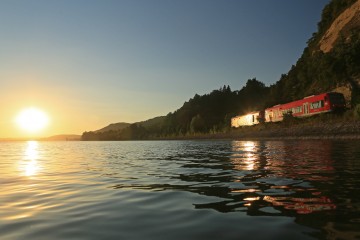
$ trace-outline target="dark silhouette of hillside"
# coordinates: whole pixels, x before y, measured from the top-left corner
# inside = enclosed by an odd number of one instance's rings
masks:
[[[230,121],[231,117],[256,110],[260,110],[277,104],[284,103],[299,99],[309,95],[332,91],[340,88],[348,94],[347,100],[350,106],[354,107],[360,103],[360,0],[332,0],[323,10],[321,20],[318,24],[318,30],[308,41],[305,49],[295,65],[274,84],[270,86],[266,86],[260,81],[255,78],[249,79],[244,87],[239,90],[232,91],[230,86],[224,86],[207,94],[201,96],[197,94],[192,98],[185,102],[181,108],[165,116],[152,119],[148,121],[132,124],[122,129],[105,131],[85,132],[82,136],[82,140],[113,140],[148,139],[180,137],[198,134],[206,134],[225,133],[230,130]]]
[[[122,130],[127,127],[130,126],[130,123],[118,122],[120,123],[114,123],[109,125],[105,127],[95,131],[95,133],[100,133],[110,131],[118,131]]]

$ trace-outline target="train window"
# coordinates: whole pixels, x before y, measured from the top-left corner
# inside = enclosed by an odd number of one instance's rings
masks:
[[[320,108],[324,106],[324,102],[322,99],[321,101],[317,101],[317,102],[310,103],[310,109],[315,109]]]
[[[317,107],[317,103],[310,103],[310,109],[313,109]]]
[[[299,107],[292,108],[292,113],[298,113],[302,112],[302,110],[301,106],[297,106]]]

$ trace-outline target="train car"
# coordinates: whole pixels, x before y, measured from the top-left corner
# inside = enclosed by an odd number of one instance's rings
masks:
[[[325,93],[306,97],[303,99],[288,103],[278,105],[265,109],[265,122],[275,122],[283,120],[283,115],[291,112],[294,117],[304,117],[311,116],[317,114],[329,112],[340,111],[344,111],[346,107],[344,98],[343,94],[334,92]]]
[[[262,113],[261,111],[257,111],[255,112],[251,112],[245,115],[237,116],[232,118],[231,121],[231,127],[233,127],[237,128],[243,126],[249,126],[254,125],[259,123],[259,118],[261,118],[263,114]]]

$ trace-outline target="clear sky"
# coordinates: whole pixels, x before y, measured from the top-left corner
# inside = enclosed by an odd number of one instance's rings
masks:
[[[111,123],[141,121],[172,112],[197,93],[201,95],[229,84],[233,91],[241,89],[248,79],[254,77],[268,85],[275,83],[300,57],[307,41],[317,29],[323,7],[327,4],[327,0],[145,0],[0,0],[0,138],[26,136],[14,123],[14,119],[20,110],[30,106],[38,107],[49,115],[50,123],[46,130],[38,134],[44,136],[67,133],[80,134],[85,131],[99,129]]]

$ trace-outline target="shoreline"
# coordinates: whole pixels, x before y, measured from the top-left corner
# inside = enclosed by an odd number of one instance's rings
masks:
[[[226,133],[198,134],[166,138],[161,138],[157,140],[192,140],[201,139],[205,140],[218,139],[251,140],[317,140],[321,139],[352,140],[360,140],[360,121],[350,121],[348,122],[337,122],[309,123],[305,122],[296,124],[278,123],[269,123],[232,129]]]
[[[226,132],[218,133],[198,133],[181,136],[158,137],[143,139],[111,140],[93,140],[96,141],[137,141],[178,140],[241,140],[245,141],[250,140],[258,141],[285,140],[360,140],[360,121],[356,120],[343,121],[304,121],[289,122],[285,122],[265,123],[256,125],[237,128],[232,128]],[[38,138],[28,139],[24,138],[16,139],[6,138],[0,139],[1,142],[14,141],[27,141],[31,140],[36,141],[84,141],[80,139],[58,138]]]

